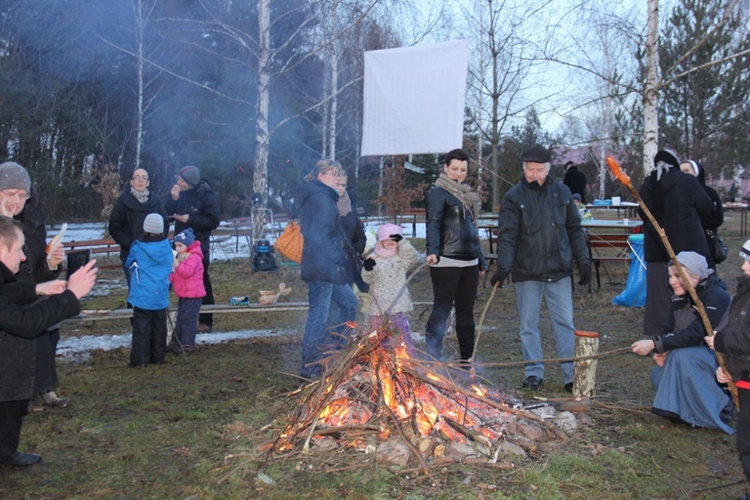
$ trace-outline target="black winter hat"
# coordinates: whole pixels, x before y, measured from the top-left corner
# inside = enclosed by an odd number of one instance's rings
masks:
[[[551,158],[551,152],[547,149],[540,145],[535,145],[529,149],[525,150],[522,154],[521,160],[525,162],[542,163],[546,163],[550,162]]]

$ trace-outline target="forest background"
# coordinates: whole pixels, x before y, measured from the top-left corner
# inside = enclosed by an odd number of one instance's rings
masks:
[[[182,165],[197,165],[219,195],[224,218],[248,215],[253,193],[260,193],[263,206],[288,212],[295,187],[318,158],[333,158],[344,164],[360,205],[372,214],[387,193],[431,183],[441,168],[436,154],[361,158],[363,53],[367,51],[464,38],[471,45],[463,145],[477,158],[487,211],[496,207],[506,189],[519,180],[521,150],[537,142],[555,148],[559,158],[573,158],[588,176],[593,197],[626,196],[604,172],[604,154],[614,153],[637,183],[650,166],[648,148],[670,146],[682,157],[701,160],[726,197],[735,198],[748,163],[750,110],[750,2],[746,0],[640,0],[622,3],[608,0],[562,1],[483,0],[474,2],[422,2],[418,0],[264,0],[241,2],[226,0],[25,0],[0,2],[0,159],[17,161],[27,168],[46,202],[48,222],[101,219],[135,167],[148,169],[152,190],[165,195]],[[419,188],[400,202],[420,205]],[[648,110],[655,110],[659,126],[651,124]]]

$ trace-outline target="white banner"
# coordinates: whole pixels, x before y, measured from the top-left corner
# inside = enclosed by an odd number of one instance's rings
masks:
[[[445,152],[462,146],[466,85],[468,65],[468,43],[465,39],[438,44],[365,52],[363,134],[362,155],[420,154]]]

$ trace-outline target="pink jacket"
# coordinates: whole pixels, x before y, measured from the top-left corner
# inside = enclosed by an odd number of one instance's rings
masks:
[[[175,294],[178,298],[203,298],[206,294],[203,282],[203,273],[204,267],[202,263],[203,255],[201,249],[201,242],[197,240],[187,248],[188,257],[181,262],[170,275],[169,279],[173,286]]]

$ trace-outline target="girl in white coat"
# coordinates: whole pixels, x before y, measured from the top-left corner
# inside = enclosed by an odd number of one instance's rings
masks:
[[[362,274],[363,281],[370,285],[369,292],[371,296],[368,314],[373,318],[374,327],[378,329],[384,320],[389,319],[391,331],[399,337],[397,341],[405,344],[409,355],[414,354],[409,324],[408,313],[414,309],[406,283],[406,272],[417,263],[418,257],[417,252],[408,240],[404,238],[402,228],[393,224],[385,224],[377,230],[378,241],[373,250],[364,263]],[[387,339],[385,345],[389,347],[393,346],[391,339]]]

